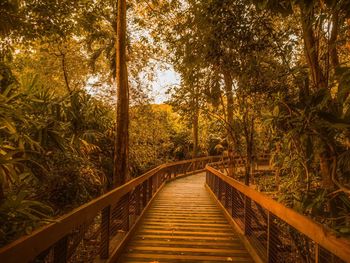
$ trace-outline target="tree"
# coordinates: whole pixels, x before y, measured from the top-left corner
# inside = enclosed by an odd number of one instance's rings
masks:
[[[116,63],[117,102],[117,110],[116,133],[114,161],[115,169],[113,182],[114,186],[119,186],[123,184],[128,180],[129,174],[129,89],[126,59],[127,61],[126,52],[126,0],[118,0],[117,32]]]
[[[345,25],[345,19],[350,16],[350,3],[346,1],[298,1],[296,4],[289,0],[283,1],[265,0],[267,1],[259,1],[258,6],[279,12],[285,15],[292,15],[297,8],[302,33],[302,37],[304,44],[304,54],[308,65],[309,73],[312,85],[304,85],[303,92],[306,96],[311,95],[315,92],[321,92],[325,91],[330,96],[332,84],[331,79],[332,74],[331,69],[335,74],[340,66],[338,53],[339,43],[338,38],[339,32]],[[318,155],[323,182],[323,187],[327,189],[334,189],[334,183],[332,179],[332,159],[336,158],[337,153],[329,143],[329,135],[323,131],[316,131],[324,139],[320,141],[320,150]],[[330,100],[331,104],[337,103]]]

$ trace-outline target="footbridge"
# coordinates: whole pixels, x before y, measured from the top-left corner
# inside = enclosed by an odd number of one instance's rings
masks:
[[[245,262],[322,262],[327,263],[350,262],[350,241],[337,236],[330,230],[309,218],[277,202],[270,197],[247,186],[227,175],[227,167],[234,166],[236,171],[245,163],[240,157],[230,161],[222,157],[204,157],[195,159],[165,164],[161,165],[117,188],[57,219],[27,236],[23,237],[0,249],[0,263],[41,262],[63,263],[70,262]],[[255,172],[270,170],[266,165],[256,165]]]

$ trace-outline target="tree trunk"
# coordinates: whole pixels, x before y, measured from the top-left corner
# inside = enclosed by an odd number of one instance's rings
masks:
[[[114,165],[113,186],[116,187],[122,185],[128,180],[129,174],[129,155],[129,93],[126,60],[126,0],[118,0],[117,29],[116,54],[116,72],[117,94],[117,110],[116,131],[116,135],[114,157]]]
[[[329,152],[325,151],[324,151],[319,155],[320,163],[320,171],[322,175],[322,185],[324,189],[332,189],[334,186],[332,179],[331,167],[330,162]]]
[[[193,114],[193,152],[192,157],[195,158],[197,157],[198,151],[198,144],[199,138],[198,140],[199,126],[199,115],[198,102],[198,98],[195,98],[195,111]]]
[[[313,25],[314,16],[313,11],[307,11],[301,6],[301,21],[303,34],[304,44],[305,53],[307,61],[309,65],[311,75],[313,83],[316,89],[325,88],[326,86],[325,78],[320,65],[319,62],[317,43],[315,37],[314,31],[312,27]]]
[[[72,89],[70,88],[68,74],[66,66],[66,56],[65,51],[64,53],[61,49],[60,51],[61,59],[61,64],[63,73],[66,86],[67,90],[70,96],[71,94],[72,96]],[[72,98],[71,99],[72,101]]]
[[[232,91],[233,81],[230,72],[226,71],[223,72],[224,77],[225,89],[225,93],[227,100],[226,113],[227,111],[227,122],[230,127],[228,127],[231,131],[233,128],[233,120],[234,106],[233,89]],[[233,140],[232,136],[228,136],[231,137],[231,141],[233,141],[232,138]]]
[[[331,34],[329,42],[329,50],[331,63],[333,67],[334,71],[339,65],[339,59],[336,46],[337,45],[337,41],[339,25],[339,10],[335,10],[333,13],[332,18],[332,27]]]
[[[320,65],[319,60],[317,44],[313,28],[314,15],[313,11],[308,11],[307,7],[300,5],[301,15],[301,21],[303,34],[305,54],[310,69],[310,73],[316,90],[328,87],[327,86],[327,81]],[[320,172],[322,177],[323,187],[327,189],[331,187],[331,163],[328,158],[328,146],[319,156],[320,164]],[[335,42],[337,32],[332,32],[333,37]],[[336,46],[332,46],[335,50],[332,51],[334,56],[336,54]]]
[[[0,204],[2,204],[3,200],[4,202],[5,197],[3,185],[0,181]]]
[[[234,163],[233,157],[234,159],[233,152],[233,120],[234,106],[233,89],[232,91],[233,82],[232,77],[229,71],[224,70],[223,72],[225,87],[225,92],[227,100],[227,105],[226,109],[227,115],[228,132],[228,156],[230,161],[228,169],[228,175],[232,177],[233,175],[233,161]]]
[[[253,150],[254,130],[254,118],[249,119],[249,118],[248,108],[245,114],[243,122],[244,124],[244,135],[246,142],[246,153],[245,174],[245,185],[249,185],[250,183],[250,177],[252,173],[253,167]]]

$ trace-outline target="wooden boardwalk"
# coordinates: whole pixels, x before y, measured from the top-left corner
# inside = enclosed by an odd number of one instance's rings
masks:
[[[156,197],[141,223],[120,257],[119,262],[229,262],[253,262],[237,235],[233,230],[223,214],[205,188],[205,174],[201,173],[176,180],[167,184]]]

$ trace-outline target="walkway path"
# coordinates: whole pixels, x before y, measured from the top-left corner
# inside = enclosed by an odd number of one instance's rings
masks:
[[[158,195],[149,209],[135,234],[127,245],[125,250],[121,257],[119,262],[191,262],[253,262],[240,240],[227,221],[222,212],[217,206],[205,188],[205,174],[201,173],[176,180],[167,184]]]

